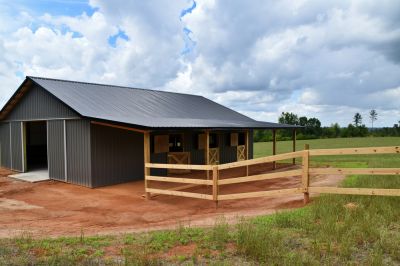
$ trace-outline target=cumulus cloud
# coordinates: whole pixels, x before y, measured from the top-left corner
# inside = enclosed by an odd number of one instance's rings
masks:
[[[398,119],[400,107],[398,99],[400,81],[400,9],[395,1],[368,1],[356,0],[343,2],[325,1],[227,1],[206,0],[195,2],[191,0],[183,1],[152,0],[148,1],[121,1],[90,0],[91,13],[83,11],[78,15],[29,12],[29,7],[0,8],[0,25],[9,25],[0,29],[0,75],[2,82],[0,104],[16,89],[23,75],[33,75],[117,84],[199,94],[210,98],[259,120],[276,121],[281,111],[291,111],[303,115],[320,117],[325,126],[337,121],[344,125],[349,123],[354,112],[361,112],[366,117],[369,109],[377,109],[380,115],[377,125],[391,125]],[[110,38],[114,38],[116,43],[110,44]]]

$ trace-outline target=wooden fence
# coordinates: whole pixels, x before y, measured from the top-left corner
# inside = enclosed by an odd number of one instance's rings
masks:
[[[324,193],[366,195],[400,196],[400,189],[357,188],[317,187],[310,185],[310,175],[349,174],[374,175],[400,175],[400,168],[310,168],[310,157],[315,156],[355,155],[362,154],[399,154],[400,150],[399,146],[389,147],[355,148],[331,149],[319,149],[309,150],[307,144],[305,150],[253,159],[230,163],[217,165],[164,164],[148,163],[144,164],[148,174],[151,168],[176,169],[186,170],[203,171],[207,172],[204,179],[182,177],[145,175],[146,189],[146,195],[155,194],[189,197],[215,201],[241,199],[258,197],[277,196],[284,196],[303,193],[305,202],[309,201],[309,193]],[[301,186],[293,188],[283,188],[275,190],[267,190],[252,192],[248,192],[229,194],[223,194],[219,193],[219,188],[225,185],[238,184],[285,177],[301,177]],[[288,169],[266,173],[250,175],[248,168],[253,165],[272,163],[283,160],[295,159],[296,158],[302,158],[302,164],[296,169]],[[238,167],[247,167],[245,176],[230,178],[220,178],[221,171],[228,169],[240,168]],[[168,183],[175,183],[186,184],[180,186],[166,189],[151,187],[149,181]],[[199,193],[180,191],[197,186],[204,186],[211,187],[211,193]],[[208,177],[210,172],[212,173],[210,180]]]

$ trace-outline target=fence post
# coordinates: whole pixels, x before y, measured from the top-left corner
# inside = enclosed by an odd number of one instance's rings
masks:
[[[218,207],[218,166],[214,166],[212,167],[213,181],[213,201],[215,202],[215,206]]]
[[[309,144],[305,144],[302,159],[302,171],[303,169],[302,178],[302,182],[304,197],[304,204],[307,204],[309,201],[309,194],[308,190],[309,186]]]

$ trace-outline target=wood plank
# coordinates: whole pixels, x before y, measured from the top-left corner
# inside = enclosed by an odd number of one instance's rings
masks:
[[[320,193],[335,194],[339,194],[360,195],[370,195],[389,196],[400,196],[400,189],[387,189],[365,188],[347,188],[327,187],[309,187],[309,192],[312,193]]]
[[[151,175],[147,176],[146,177],[147,180],[165,182],[181,183],[190,184],[207,185],[211,185],[213,184],[211,180],[197,179],[186,178],[174,177],[153,176],[152,176]]]
[[[238,133],[230,133],[230,146],[233,147],[238,146]]]
[[[350,175],[354,174],[365,175],[400,175],[400,168],[310,168],[309,170],[310,174],[341,174]]]
[[[308,190],[310,181],[309,176],[309,144],[305,144],[304,147],[303,155],[302,160],[302,185],[304,192],[304,202],[306,205],[309,201],[309,194]]]
[[[293,134],[292,138],[293,136],[292,151],[295,152],[296,150],[296,136],[297,134],[296,129],[293,129]],[[297,164],[296,163],[296,159],[294,157],[292,160],[293,165]]]
[[[218,167],[216,166],[214,166],[212,171],[213,175],[212,186],[213,184],[212,190],[213,196],[213,200],[216,201],[217,201],[218,191]]]
[[[116,125],[108,123],[101,122],[95,121],[91,121],[92,124],[100,125],[110,127],[132,131],[141,133],[150,132],[147,130],[138,129],[124,126],[122,126]]]
[[[276,155],[276,129],[273,129],[272,132],[272,139],[273,143],[272,152],[273,155]],[[276,161],[273,161],[273,165],[272,168],[275,169],[276,169]]]
[[[148,186],[148,180],[145,178],[150,175],[150,168],[148,168],[147,169],[146,164],[150,163],[150,134],[149,132],[145,132],[144,135],[144,161],[145,165],[144,169],[145,181],[145,190],[147,190]],[[146,199],[150,199],[151,196],[150,193],[146,192]]]
[[[238,162],[236,162],[224,164],[219,165],[219,170],[227,169],[244,166],[270,162],[295,158],[303,156],[303,151],[296,151],[298,152],[294,152],[276,155],[264,157]]]
[[[298,176],[302,175],[303,171],[302,169],[296,169],[298,170],[293,170],[278,172],[262,174],[249,176],[239,177],[235,178],[223,179],[219,180],[219,185],[233,184],[238,183],[248,182],[259,181],[263,180],[280,178],[287,177],[291,177]]]
[[[178,191],[166,190],[160,189],[148,188],[147,187],[146,192],[151,193],[153,193],[165,195],[178,196],[194,198],[209,200],[213,200],[212,195],[203,194],[197,193],[188,192]]]
[[[222,195],[218,195],[218,200],[228,200],[240,199],[251,198],[260,197],[281,196],[286,196],[294,194],[302,193],[303,192],[302,188],[292,188],[288,189],[284,189],[267,191],[253,192],[241,193]]]
[[[154,138],[154,153],[165,153],[169,152],[169,135],[155,135]]]
[[[177,164],[169,164],[151,163],[147,163],[145,164],[146,168],[156,168],[175,169],[180,169],[199,170],[212,170],[212,166],[210,165],[195,165]]]
[[[353,148],[331,149],[320,149],[310,150],[310,156],[332,155],[344,155],[365,154],[385,154],[396,153],[400,153],[400,146],[392,146],[390,147],[377,147],[357,148]]]

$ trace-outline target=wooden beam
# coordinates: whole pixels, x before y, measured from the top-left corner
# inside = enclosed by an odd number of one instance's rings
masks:
[[[309,179],[309,144],[305,144],[303,153],[302,162],[302,172],[303,170],[302,177],[302,185],[304,193],[304,204],[307,204],[309,201],[309,190],[308,192],[310,180]]]
[[[302,193],[302,188],[291,188],[289,189],[285,189],[266,191],[255,192],[239,193],[222,195],[218,195],[218,200],[227,200],[240,199],[251,198],[260,197],[281,196],[286,196],[294,194]]]
[[[276,129],[273,129],[272,132],[272,137],[273,143],[272,154],[275,155],[276,155]],[[276,169],[276,163],[277,162],[273,161],[273,169]]]
[[[156,168],[175,169],[196,170],[212,170],[212,165],[197,165],[179,164],[169,164],[151,163],[147,163],[146,162],[145,167],[150,168]]]
[[[144,135],[144,161],[145,165],[144,167],[145,181],[145,185],[146,199],[150,199],[151,197],[151,195],[148,186],[148,181],[147,177],[150,176],[150,168],[146,167],[146,165],[150,163],[150,133],[148,132],[146,132],[142,135]]]
[[[166,195],[178,196],[194,198],[202,199],[211,200],[213,199],[212,195],[196,193],[179,191],[167,190],[160,189],[148,188],[147,191],[151,193],[161,194]]]
[[[360,175],[400,175],[400,168],[310,168],[309,173],[310,171],[310,174],[322,175],[331,174],[338,174],[351,175],[355,174]]]
[[[276,155],[263,157],[244,161],[228,163],[224,164],[218,165],[218,169],[220,170],[233,168],[240,167],[248,165],[251,165],[258,164],[283,160],[291,159],[295,157],[302,157],[303,155],[303,151],[298,151],[296,152],[287,153]]]
[[[365,154],[383,154],[400,153],[400,146],[393,146],[389,147],[381,147],[359,148],[353,148],[331,149],[320,149],[310,150],[310,156],[331,155],[344,155]]]
[[[293,129],[293,134],[292,138],[293,142],[292,151],[295,152],[296,150],[296,129]],[[296,159],[294,157],[292,160],[293,165],[297,164],[296,163]]]
[[[212,171],[213,175],[213,179],[212,181],[213,185],[212,189],[213,199],[215,201],[216,207],[218,203],[218,171],[218,166],[214,166]]]
[[[92,125],[93,124],[104,126],[110,127],[132,131],[142,133],[150,132],[147,130],[143,130],[129,127],[116,125],[109,123],[100,122],[96,121],[91,121]]]
[[[309,187],[309,192],[312,193],[320,193],[335,194],[339,194],[360,195],[370,195],[389,196],[400,196],[400,189],[387,189],[365,188],[347,188],[327,187]]]
[[[211,185],[213,184],[211,180],[198,179],[188,178],[171,177],[153,176],[149,175],[151,176],[147,176],[147,180],[165,182],[181,183],[190,184],[207,185]]]
[[[296,169],[298,170],[293,170],[278,172],[262,174],[249,176],[233,178],[219,180],[219,185],[233,184],[246,182],[259,181],[270,179],[282,178],[287,177],[301,176],[303,171],[301,170],[303,169]]]

